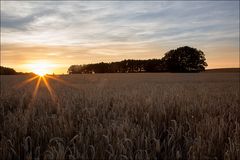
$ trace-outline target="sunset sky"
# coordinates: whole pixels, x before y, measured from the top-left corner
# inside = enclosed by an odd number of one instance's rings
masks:
[[[123,2],[111,1],[85,2],[81,1],[69,2],[59,2],[55,1],[49,2],[44,1],[38,2],[31,1],[25,2],[13,2],[1,1],[1,66],[11,67],[18,71],[28,72],[33,71],[32,64],[45,64],[48,69],[49,73],[66,73],[69,66],[73,64],[85,64],[90,63],[120,61],[126,59],[139,59],[162,58],[167,51],[186,45],[200,49],[205,53],[209,68],[239,67],[239,1],[223,2],[209,1],[199,2],[177,1],[167,2],[161,1],[145,2],[141,1]]]

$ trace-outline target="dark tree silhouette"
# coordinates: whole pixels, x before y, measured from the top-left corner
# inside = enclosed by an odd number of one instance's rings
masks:
[[[12,68],[0,66],[0,75],[37,75],[35,73],[29,72],[17,72]]]
[[[204,71],[207,65],[204,53],[200,50],[195,49],[197,48],[193,48],[186,46],[178,48],[175,50],[171,50],[165,54],[165,55],[162,59],[164,63],[165,68],[169,71],[172,72],[197,72]]]
[[[150,59],[152,60],[147,60],[144,65],[144,70],[147,72],[161,72],[165,70],[163,65],[163,61],[160,59]]]
[[[14,70],[14,69],[6,67],[0,66],[0,75],[14,75],[18,73]]]
[[[204,71],[207,65],[204,53],[200,50],[186,46],[185,47],[181,47],[176,49],[177,50],[171,50],[165,54],[165,56],[161,59],[136,60],[128,59],[130,60],[125,60],[118,62],[104,63],[104,62],[92,64],[80,65],[73,65],[69,67],[68,72],[69,74],[84,73],[124,73],[147,72],[197,72]]]

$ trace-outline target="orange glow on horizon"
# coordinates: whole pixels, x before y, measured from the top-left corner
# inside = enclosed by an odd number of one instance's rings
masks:
[[[56,64],[54,64],[49,61],[43,60],[39,60],[41,61],[36,61],[32,63],[24,64],[24,67],[28,69],[27,70],[36,74],[43,77],[44,75],[49,74],[52,70],[53,72],[53,68],[56,68]]]

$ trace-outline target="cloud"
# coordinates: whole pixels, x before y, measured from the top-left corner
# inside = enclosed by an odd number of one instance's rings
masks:
[[[129,3],[117,2],[83,3],[74,2],[48,3],[41,2],[37,5],[32,3],[26,3],[29,7],[27,8],[33,8],[29,14],[21,17],[11,16],[10,11],[3,10],[2,27],[10,29],[12,28],[21,30],[28,28],[27,32],[7,32],[3,38],[10,37],[11,33],[21,35],[20,39],[15,39],[14,41],[34,42],[56,44],[68,44],[110,42],[143,41],[162,40],[166,41],[166,37],[170,37],[169,41],[174,37],[183,34],[191,36],[197,31],[204,34],[208,33],[209,34],[217,30],[224,32],[218,36],[224,35],[225,30],[231,29],[234,34],[237,27],[237,8],[234,8],[234,5],[227,5],[224,3],[214,3],[210,2],[206,3],[201,3],[187,2],[183,3],[175,2],[164,3],[160,2],[133,2]],[[150,31],[153,34],[145,34]],[[183,9],[183,7],[188,9]]]

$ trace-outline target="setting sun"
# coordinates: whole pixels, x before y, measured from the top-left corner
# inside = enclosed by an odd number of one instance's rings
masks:
[[[46,75],[46,72],[43,70],[38,70],[34,71],[34,73],[40,76],[42,76]]]
[[[43,76],[47,74],[51,73],[51,71],[54,66],[55,65],[45,61],[37,61],[39,62],[31,63],[32,64],[27,64],[27,69],[28,67],[30,71],[40,76]]]

